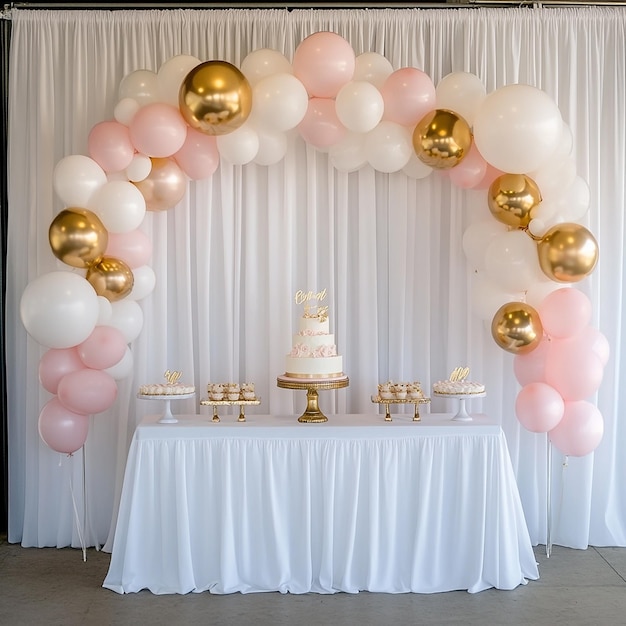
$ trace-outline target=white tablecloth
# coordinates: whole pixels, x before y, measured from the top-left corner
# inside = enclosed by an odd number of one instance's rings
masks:
[[[464,589],[474,593],[492,587],[509,590],[539,576],[502,428],[479,415],[470,423],[451,422],[451,415],[427,414],[416,424],[409,415],[393,415],[393,422],[385,422],[382,415],[332,415],[325,424],[299,424],[296,416],[247,416],[244,424],[231,415],[214,424],[208,415],[180,416],[177,425],[157,424],[158,417],[149,417],[138,426],[129,452],[110,566],[103,586],[121,594],[146,589],[158,594],[210,591],[216,593],[275,591],[296,593],[373,592],[439,592]]]

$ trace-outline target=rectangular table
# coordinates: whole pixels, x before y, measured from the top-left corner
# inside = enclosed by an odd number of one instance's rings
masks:
[[[431,414],[414,423],[409,415],[393,415],[393,422],[385,422],[382,415],[332,415],[324,424],[300,424],[295,416],[250,415],[243,424],[230,415],[215,423],[206,415],[180,416],[177,424],[158,424],[158,417],[147,417],[137,428],[129,451],[109,571],[102,586],[122,594],[147,589],[156,594],[199,592],[224,593],[274,591],[297,593],[372,592],[439,592],[464,589],[474,593],[488,588],[511,589],[539,576],[504,435],[500,427],[481,415],[466,423],[451,421],[451,415]]]

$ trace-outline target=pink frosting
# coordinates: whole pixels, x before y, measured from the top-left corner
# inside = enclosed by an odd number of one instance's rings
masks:
[[[319,358],[337,356],[336,345],[328,345],[320,346],[312,350],[306,344],[295,344],[289,356],[297,358],[308,357]]]

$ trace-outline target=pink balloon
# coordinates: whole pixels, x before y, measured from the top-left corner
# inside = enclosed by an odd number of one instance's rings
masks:
[[[334,100],[323,98],[311,98],[304,118],[297,128],[301,135],[307,143],[319,148],[325,148],[336,144],[346,136],[348,131],[341,123],[336,113]]]
[[[39,434],[42,439],[51,449],[64,454],[72,454],[83,446],[87,438],[89,425],[89,421],[86,415],[73,412],[64,407],[57,398],[53,398],[45,404],[40,413],[38,423]]]
[[[184,143],[179,151],[174,154],[174,158],[180,167],[190,179],[197,180],[210,177],[216,170],[219,164],[219,156],[217,145],[216,137],[199,131],[193,128],[188,128],[187,135]]]
[[[355,53],[350,44],[338,34],[330,32],[317,32],[304,39],[295,50],[292,66],[294,75],[303,83],[310,97],[334,98],[342,87],[352,79],[354,74],[356,61]]]
[[[51,349],[45,352],[42,357],[39,364],[39,379],[43,387],[52,394],[56,394],[59,382],[65,375],[79,370],[85,367],[78,354],[76,347],[62,349]]]
[[[558,391],[566,401],[574,401],[585,400],[597,391],[602,381],[604,368],[600,359],[595,353],[591,352],[584,342],[576,338],[553,340],[550,345],[546,358],[545,370],[546,374],[546,382]]]
[[[487,162],[487,165],[485,173],[482,179],[475,185],[471,188],[477,190],[488,189],[495,180],[504,173]]]
[[[406,67],[394,71],[385,81],[381,89],[384,102],[384,112],[383,119],[407,126],[412,126],[418,123],[426,114],[435,109],[436,99],[436,88],[430,77],[424,71],[411,67]]]
[[[526,386],[534,382],[546,382],[545,371],[546,359],[550,345],[550,340],[544,336],[541,340],[536,348],[530,352],[523,354],[515,354],[513,361],[514,374],[522,387]]]
[[[606,365],[610,356],[610,346],[606,337],[606,336],[597,329],[591,326],[587,326],[575,339],[580,342],[584,343],[590,351],[597,355],[604,366]]]
[[[539,382],[533,382],[522,388],[516,399],[515,408],[517,417],[520,422],[527,430],[538,433],[547,432],[556,427],[563,417],[564,411],[564,401],[560,394],[553,388],[545,383]]]
[[[487,170],[487,164],[473,142],[467,154],[458,165],[449,170],[449,177],[452,183],[458,187],[464,189],[472,188],[481,182],[485,175]]]
[[[148,104],[139,109],[130,123],[130,137],[137,151],[151,157],[170,157],[183,147],[187,132],[187,125],[182,115],[178,109],[170,105],[156,102]]]
[[[552,337],[561,338],[573,337],[582,331],[589,323],[592,313],[592,306],[588,297],[579,290],[572,288],[562,288],[549,293],[538,306],[538,312],[545,332]]]
[[[550,441],[559,451],[568,456],[585,456],[594,450],[599,444],[604,434],[604,424],[602,416],[597,407],[586,401],[578,401],[574,402],[566,402],[563,418],[559,423],[549,434]]]
[[[130,165],[135,152],[130,136],[128,127],[116,121],[105,121],[97,124],[91,129],[88,138],[88,148],[91,158],[99,164],[105,172],[120,172]]]
[[[66,375],[60,381],[58,387],[58,399],[65,408],[76,413],[87,415],[103,412],[112,406],[117,396],[117,384],[110,374],[100,370],[90,369],[84,369]]]
[[[141,230],[137,229],[131,231],[120,233],[115,233],[109,232],[108,243],[105,254],[106,256],[121,259],[132,269],[148,264],[152,255],[152,241],[148,235]]]
[[[127,345],[124,336],[121,331],[114,327],[110,326],[96,326],[90,336],[83,342],[77,346],[77,351],[80,359],[86,367],[99,370],[108,368],[113,366],[121,360],[125,353]]]

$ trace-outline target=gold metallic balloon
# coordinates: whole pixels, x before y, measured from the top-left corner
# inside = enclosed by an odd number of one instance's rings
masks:
[[[127,296],[131,292],[134,281],[134,275],[128,265],[122,261],[113,257],[103,257],[99,262],[89,267],[87,271],[86,278],[99,296],[103,296],[112,302],[120,300]]]
[[[53,220],[49,228],[49,241],[53,254],[64,263],[77,268],[86,268],[100,259],[104,255],[108,242],[108,232],[96,214],[85,209],[77,208],[68,208],[61,211]]]
[[[493,318],[491,328],[492,335],[497,344],[505,350],[514,354],[525,354],[535,349],[543,337],[543,329],[539,314],[532,306],[523,302],[509,302],[500,307]]]
[[[535,182],[527,176],[522,174],[503,174],[494,180],[489,189],[488,205],[491,212],[497,220],[509,226],[525,229],[533,217],[534,210],[540,203],[542,199],[540,191]]]
[[[200,64],[191,70],[182,83],[179,94],[179,107],[184,118],[191,127],[210,135],[222,135],[234,131],[246,121],[252,108],[252,89],[247,79],[239,69],[227,62],[214,60]]]
[[[175,206],[184,196],[188,187],[188,179],[180,167],[173,158],[151,158],[152,166],[150,173],[145,179],[134,183],[144,197],[146,204],[146,209],[150,211],[160,211],[169,209]]]
[[[577,223],[562,223],[554,226],[547,231],[538,244],[538,251],[539,263],[544,274],[554,281],[565,283],[578,282],[593,271],[597,263],[599,253],[597,241],[587,228]]]
[[[417,125],[414,130],[412,139],[414,150],[420,161],[435,169],[450,169],[457,165],[467,154],[472,144],[472,136],[470,128],[466,121],[460,116],[452,111],[445,109],[437,109],[426,115]]]

